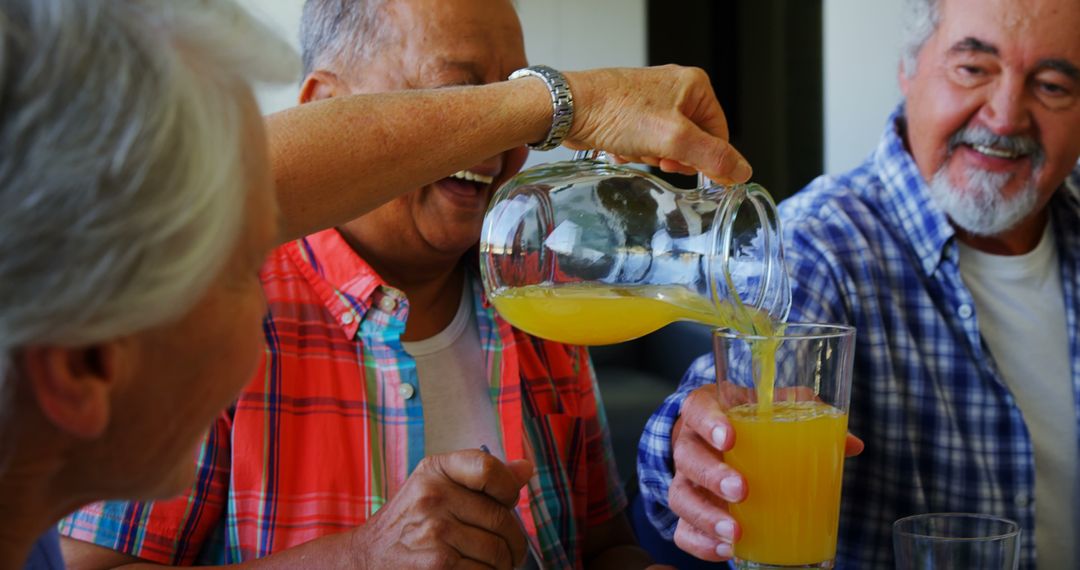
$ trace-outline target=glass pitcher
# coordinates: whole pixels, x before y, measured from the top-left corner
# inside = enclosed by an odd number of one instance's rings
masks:
[[[574,160],[542,164],[519,173],[496,192],[486,214],[480,242],[480,263],[483,285],[494,307],[513,325],[533,335],[570,344],[600,345],[625,341],[642,336],[676,320],[690,320],[749,331],[768,330],[772,322],[785,320],[791,302],[776,206],[766,191],[756,184],[678,189],[642,170],[608,163],[599,152],[579,152]]]

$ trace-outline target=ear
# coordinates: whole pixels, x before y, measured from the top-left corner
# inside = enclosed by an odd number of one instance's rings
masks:
[[[898,82],[901,92],[905,99],[907,98],[910,84],[910,77],[906,70],[905,59],[901,58],[897,69],[898,77],[897,75]]]
[[[301,87],[298,103],[302,104],[351,93],[348,87],[336,73],[320,69],[314,71],[306,77]]]
[[[34,346],[21,349],[16,357],[21,374],[28,383],[43,415],[60,430],[80,439],[93,439],[101,436],[109,424],[112,395],[122,380],[121,375],[124,352],[118,341],[84,347]]]

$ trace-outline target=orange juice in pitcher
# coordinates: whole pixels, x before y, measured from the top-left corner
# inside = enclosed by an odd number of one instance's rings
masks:
[[[485,292],[500,314],[513,325],[536,336],[573,344],[609,344],[640,337],[678,319],[751,330],[787,316],[790,295],[775,207],[767,193],[758,185],[715,186],[688,190],[673,188],[647,172],[594,159],[580,159],[541,165],[518,174],[497,191],[485,217],[480,243],[480,265]]]

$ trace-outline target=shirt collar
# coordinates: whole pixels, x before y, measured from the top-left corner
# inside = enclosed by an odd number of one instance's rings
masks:
[[[906,128],[904,105],[900,104],[891,115],[886,131],[872,157],[873,162],[884,186],[880,202],[884,208],[882,215],[906,234],[927,275],[933,273],[946,255],[956,249],[950,247],[955,232],[943,211],[932,201],[925,181],[904,143],[903,133]]]
[[[367,312],[377,304],[388,309],[391,302],[395,307],[387,312],[392,312],[403,303],[404,297],[401,292],[387,285],[371,266],[358,255],[336,229],[327,229],[290,243],[288,251],[322,301],[349,338],[354,337]]]

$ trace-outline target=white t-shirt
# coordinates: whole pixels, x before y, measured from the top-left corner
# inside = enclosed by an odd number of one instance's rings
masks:
[[[1040,242],[1030,253],[1014,256],[991,255],[960,244],[959,268],[964,282],[973,295],[981,334],[1023,415],[1034,445],[1035,467],[1035,542],[1039,568],[1076,568],[1077,518],[1076,514],[1078,463],[1076,417],[1064,301],[1056,244],[1049,224]]]
[[[415,358],[424,417],[425,456],[465,449],[476,449],[485,444],[494,455],[504,457],[482,351],[476,317],[473,305],[471,284],[466,281],[457,313],[450,324],[443,330],[430,338],[413,342],[403,342],[403,349]]]

